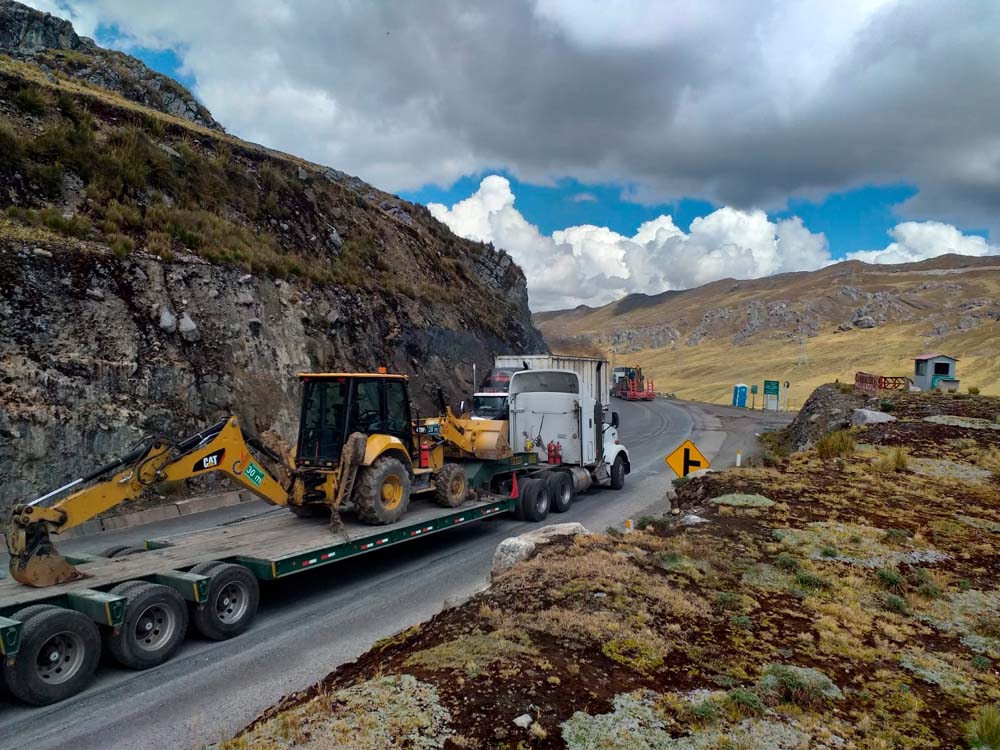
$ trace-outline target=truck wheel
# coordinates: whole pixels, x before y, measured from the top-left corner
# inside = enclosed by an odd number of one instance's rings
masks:
[[[625,463],[621,455],[615,457],[610,474],[610,487],[615,490],[620,490],[624,487],[625,481]]]
[[[464,503],[468,495],[468,480],[464,470],[459,464],[445,464],[435,477],[435,491],[434,500],[440,506],[448,508],[457,508]]]
[[[59,609],[55,605],[42,604],[38,605],[32,605],[19,610],[14,613],[11,618],[20,622],[24,625],[31,619],[42,612],[54,609]]]
[[[15,664],[4,669],[3,678],[10,693],[24,702],[34,705],[47,705],[64,699],[79,692],[93,680],[100,657],[101,641],[97,627],[87,616],[75,611],[54,607],[48,610],[38,611],[28,617],[22,629],[21,646]]]
[[[574,499],[574,488],[572,478],[567,474],[560,471],[546,472],[545,480],[547,484],[551,500],[551,511],[559,513],[563,513],[569,510]]]
[[[127,582],[113,588],[110,593],[126,597],[126,617],[117,634],[110,628],[103,631],[104,646],[120,665],[133,669],[147,669],[166,661],[182,643],[188,625],[188,613],[186,603],[179,593],[170,587],[143,582]]]
[[[521,484],[521,505],[524,519],[533,522],[539,522],[545,519],[549,512],[551,496],[547,484],[543,479],[530,478],[524,480]]]
[[[198,573],[211,576],[206,601],[194,608],[192,620],[199,633],[210,640],[223,640],[236,636],[247,629],[255,616],[259,602],[259,585],[257,580],[249,570],[241,565],[222,563]],[[209,564],[203,564],[207,569]]]
[[[382,456],[374,461],[370,466],[362,468],[353,495],[356,515],[365,523],[379,525],[394,523],[406,512],[410,498],[410,475],[401,461],[391,456]]]

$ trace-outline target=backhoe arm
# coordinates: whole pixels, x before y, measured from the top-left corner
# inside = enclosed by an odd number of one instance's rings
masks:
[[[161,439],[150,440],[131,453],[30,503],[14,505],[5,535],[10,558],[9,566],[12,577],[24,584],[41,587],[76,579],[83,576],[55,550],[49,538],[50,533],[60,534],[124,502],[135,500],[149,487],[164,481],[177,481],[214,472],[224,473],[250,492],[272,504],[288,505],[289,491],[272,477],[251,454],[236,417],[230,417],[180,442],[171,444]],[[49,506],[40,503],[77,485],[84,487]],[[259,443],[254,446],[274,460],[281,459]],[[108,479],[89,484],[117,469],[117,473]]]

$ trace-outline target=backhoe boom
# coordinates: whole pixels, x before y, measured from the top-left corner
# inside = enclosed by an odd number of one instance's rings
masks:
[[[288,505],[289,492],[263,468],[250,451],[236,417],[230,417],[173,445],[160,438],[149,440],[130,453],[29,503],[14,505],[4,537],[10,554],[10,570],[12,577],[23,584],[42,587],[80,578],[81,574],[56,551],[49,537],[50,533],[60,534],[124,502],[135,500],[150,486],[166,481],[177,481],[214,472],[224,473],[250,492],[272,504]],[[77,486],[83,487],[51,505],[41,503]],[[251,441],[256,449],[273,460],[278,460],[277,456],[256,441]],[[92,483],[117,469],[121,469],[109,479]]]

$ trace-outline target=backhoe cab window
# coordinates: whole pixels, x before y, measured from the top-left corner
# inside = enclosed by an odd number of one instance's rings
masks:
[[[343,378],[305,381],[298,456],[300,462],[338,463],[347,435],[357,432],[367,435],[378,434],[395,435],[406,442],[410,437],[411,421],[405,382],[393,379]]]
[[[344,428],[347,415],[347,407],[350,382],[346,379],[305,382],[299,444],[297,455],[299,459],[314,462],[334,462],[339,461],[344,441]]]

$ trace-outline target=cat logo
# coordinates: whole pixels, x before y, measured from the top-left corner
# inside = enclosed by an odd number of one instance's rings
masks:
[[[192,470],[196,472],[210,469],[214,469],[218,467],[225,452],[224,448],[205,456],[196,462]]]

